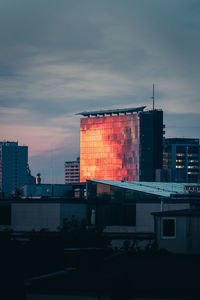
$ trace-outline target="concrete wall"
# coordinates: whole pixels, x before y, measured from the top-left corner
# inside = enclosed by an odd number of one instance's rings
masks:
[[[70,222],[72,219],[72,215],[78,221],[80,222],[87,217],[87,205],[84,203],[31,203],[11,203],[11,225],[5,228],[10,228],[16,231],[29,231],[33,230],[33,229],[37,231],[45,228],[51,231],[57,230],[60,225],[62,225],[64,219],[67,218]]]
[[[186,249],[187,253],[200,254],[200,217],[194,216],[192,217],[187,217],[186,220],[187,224],[186,241]]]
[[[35,230],[39,230],[45,228],[49,230],[57,230],[57,228],[60,224],[60,203],[12,203],[11,208],[11,228],[15,231],[28,231],[33,229]]]
[[[154,219],[152,215],[150,214],[153,212],[160,211],[161,207],[160,203],[148,203],[150,204],[144,203],[137,203],[136,206],[136,232],[153,232],[154,230]]]
[[[165,249],[171,252],[178,253],[186,253],[186,221],[185,217],[181,217],[177,218],[175,216],[176,222],[176,238],[170,239],[162,238],[161,233],[161,223],[162,217],[156,217],[156,230],[157,234],[156,234],[158,246],[161,249]]]
[[[153,212],[159,212],[161,209],[161,204],[159,203],[137,203],[136,206],[136,226],[106,226],[105,231],[106,232],[130,232],[153,233],[154,231],[154,217],[150,214]],[[164,211],[168,210],[185,209],[190,207],[189,203],[171,203],[169,204],[164,204]]]

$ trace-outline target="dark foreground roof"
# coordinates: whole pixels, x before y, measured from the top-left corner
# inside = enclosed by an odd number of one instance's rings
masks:
[[[128,113],[139,112],[144,110],[146,106],[140,106],[142,107],[130,108],[123,108],[119,109],[105,110],[98,111],[82,112],[75,114],[77,115],[81,115],[89,117],[90,116],[95,116],[100,115],[104,116],[107,115],[118,114],[122,113],[124,114]]]
[[[175,210],[171,211],[155,212],[151,213],[152,215],[157,216],[199,216],[200,218],[200,209],[185,209],[181,210]]]

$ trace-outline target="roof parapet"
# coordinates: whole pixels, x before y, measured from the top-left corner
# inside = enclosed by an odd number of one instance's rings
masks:
[[[90,117],[95,116],[95,117],[100,116],[105,116],[110,115],[110,116],[114,115],[125,114],[130,113],[130,114],[134,113],[143,112],[143,110],[147,107],[145,106],[140,106],[142,107],[130,108],[125,108],[109,110],[94,111],[86,112],[82,112],[75,114],[77,115],[81,115],[86,117]]]

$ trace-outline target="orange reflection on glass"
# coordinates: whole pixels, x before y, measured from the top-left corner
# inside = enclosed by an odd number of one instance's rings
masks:
[[[82,117],[80,127],[80,181],[84,183],[87,179],[106,180],[125,180],[132,181],[139,180],[139,118],[137,114],[132,115],[114,116],[101,117],[83,118]]]

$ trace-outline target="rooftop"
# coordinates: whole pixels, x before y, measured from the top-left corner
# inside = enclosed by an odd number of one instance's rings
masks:
[[[18,146],[18,142],[10,141],[0,141],[0,146],[9,146],[14,147]]]
[[[168,199],[171,195],[176,194],[185,194],[184,187],[185,185],[189,185],[186,183],[181,183],[161,182],[147,182],[127,181],[117,181],[97,180],[90,180],[90,181],[114,186],[133,190],[162,197],[167,197]],[[197,184],[189,184],[194,186],[199,185]]]
[[[166,138],[165,140],[165,144],[169,145],[174,144],[178,144],[185,145],[190,144],[199,145],[199,139],[197,138]]]
[[[142,107],[130,108],[123,108],[119,109],[105,110],[97,111],[81,112],[76,114],[76,115],[80,115],[88,117],[95,116],[101,116],[117,114],[117,115],[121,114],[125,114],[130,113],[139,112],[144,110],[146,106],[140,106]]]
[[[198,209],[185,209],[181,210],[177,210],[169,211],[157,212],[153,212],[152,215],[159,216],[200,216],[200,210]]]

